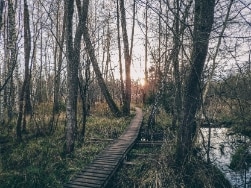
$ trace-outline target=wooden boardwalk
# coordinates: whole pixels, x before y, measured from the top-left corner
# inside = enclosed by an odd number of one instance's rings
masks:
[[[117,169],[123,161],[127,154],[135,143],[138,136],[143,117],[141,108],[136,108],[136,116],[132,120],[130,124],[123,134],[98,155],[93,162],[74,177],[71,181],[64,185],[65,188],[84,188],[82,187],[91,188],[105,188],[108,183]]]

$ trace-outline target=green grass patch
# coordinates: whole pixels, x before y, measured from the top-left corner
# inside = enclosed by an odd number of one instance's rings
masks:
[[[45,187],[62,187],[63,184],[67,182],[78,172],[91,162],[100,151],[106,147],[109,143],[108,141],[102,143],[102,139],[110,140],[115,139],[121,134],[130,123],[131,117],[126,117],[117,118],[100,116],[100,114],[94,114],[87,119],[85,143],[79,143],[80,141],[76,139],[75,150],[71,155],[63,156],[64,134],[64,129],[63,125],[59,125],[53,134],[46,134],[42,136],[33,136],[34,133],[30,130],[28,130],[29,134],[25,136],[25,138],[23,142],[19,144],[14,141],[14,139],[9,139],[5,136],[1,136],[2,143],[0,143],[0,187],[36,188]],[[101,142],[92,142],[92,138],[97,138],[101,140]]]

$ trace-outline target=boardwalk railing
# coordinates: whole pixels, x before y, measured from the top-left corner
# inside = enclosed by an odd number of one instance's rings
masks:
[[[75,175],[75,176],[71,181],[64,185],[65,188],[105,188],[108,183],[117,169],[123,161],[127,154],[133,146],[138,136],[143,117],[142,110],[136,107],[136,116],[132,120],[130,124],[123,134],[98,155],[94,161],[88,166],[79,173]]]

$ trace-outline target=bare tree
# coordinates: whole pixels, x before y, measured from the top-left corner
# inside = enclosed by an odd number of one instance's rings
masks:
[[[67,68],[67,84],[68,88],[67,99],[67,105],[66,103],[67,108],[66,110],[67,116],[66,135],[65,152],[70,153],[74,150],[75,131],[76,127],[77,115],[77,104],[76,97],[77,93],[76,82],[75,78],[77,77],[76,72],[76,62],[74,62],[73,41],[73,29],[72,25],[73,23],[74,1],[69,1],[65,0],[65,4],[66,24],[66,46]]]
[[[7,18],[6,16],[4,20],[5,25],[3,34],[4,40],[4,46],[3,53],[4,51],[3,66],[3,71],[2,69],[3,75],[3,80],[1,81],[0,88],[0,92],[3,92],[3,96],[0,96],[3,100],[2,104],[4,109],[2,110],[6,112],[7,112],[8,121],[11,121],[13,116],[15,92],[14,89],[14,79],[13,74],[16,67],[17,61],[17,45],[16,43],[17,41],[15,23],[15,14],[13,2],[5,2],[7,3],[6,10],[4,11],[2,6],[1,18],[3,13],[4,12],[7,12]],[[10,7],[7,5],[10,4]],[[7,115],[5,114],[6,115],[1,115],[3,116]],[[1,5],[4,6],[4,4]]]
[[[131,94],[131,58],[129,50],[129,45],[127,32],[126,23],[126,18],[125,9],[124,0],[120,0],[120,4],[121,20],[122,31],[124,47],[124,51],[125,67],[125,77],[126,75],[125,82],[125,99],[123,102],[123,112],[125,115],[129,115],[130,113]],[[133,45],[132,43],[131,45]]]
[[[116,18],[117,24],[117,32],[118,48],[119,64],[120,81],[120,85],[122,101],[121,100],[122,105],[124,100],[125,101],[124,83],[123,76],[122,58],[121,51],[121,44],[120,39],[121,41],[120,30],[120,21],[119,4],[119,0],[116,1],[116,6],[117,20]]]
[[[182,122],[180,123],[178,132],[177,137],[178,137],[176,155],[176,159],[178,163],[182,163],[186,161],[191,154],[193,146],[193,139],[195,138],[196,128],[195,115],[199,106],[201,97],[201,77],[208,49],[209,39],[214,19],[214,14],[215,0],[195,0],[194,26],[193,35],[193,42],[191,58],[191,69],[189,73],[185,84],[184,95],[184,114],[182,118]]]
[[[114,115],[119,116],[120,114],[120,112],[116,104],[113,100],[106,85],[102,76],[102,74],[99,68],[97,59],[95,55],[95,53],[90,37],[89,33],[88,28],[85,23],[84,28],[84,34],[83,34],[87,52],[89,56],[92,63],[93,68],[95,73],[96,74],[99,86],[101,89],[101,91],[103,94],[110,109]],[[86,14],[88,10],[88,3],[84,3]]]
[[[65,0],[66,22],[66,45],[67,67],[67,88],[68,86],[67,96],[66,113],[67,117],[66,134],[65,153],[71,153],[74,149],[74,144],[76,132],[77,122],[77,107],[78,85],[78,71],[80,59],[81,41],[82,36],[84,31],[84,27],[86,23],[87,17],[89,0],[85,0],[81,2],[80,0],[76,0],[76,2],[79,18],[78,24],[76,30],[75,37],[73,43],[73,30],[72,26],[73,24],[74,2]]]
[[[81,137],[82,141],[84,141],[85,131],[86,124],[87,118],[88,113],[89,115],[89,111],[90,105],[88,99],[88,93],[90,82],[91,77],[90,70],[90,61],[88,58],[83,66],[85,71],[84,74],[84,78],[81,72],[79,74],[79,81],[80,95],[82,102],[82,122],[81,133]]]
[[[23,128],[25,131],[26,127],[26,119],[25,115],[28,110],[31,106],[27,106],[31,104],[27,101],[26,103],[26,100],[30,100],[29,99],[30,92],[28,91],[29,89],[30,73],[30,69],[29,65],[30,61],[31,41],[31,37],[29,25],[29,12],[27,2],[28,1],[24,0],[24,14],[23,18],[24,26],[24,44],[25,64],[25,68],[24,79],[23,83],[19,96],[19,107],[18,118],[16,128],[17,139],[20,141],[22,137],[21,136],[21,124],[23,119]],[[27,111],[25,110],[26,108],[27,110]]]
[[[145,5],[145,43],[144,41],[145,49],[145,68],[144,72],[145,78],[144,77],[145,81],[145,90],[147,90],[148,88],[147,89],[148,83],[148,0],[146,0]],[[143,102],[145,102],[144,99],[145,101],[145,97],[144,95]],[[146,95],[146,93],[143,94]],[[145,92],[147,91],[143,91]]]
[[[56,40],[59,40],[59,44],[55,46],[59,46],[58,58],[56,58],[57,60],[57,64],[55,61],[55,68],[54,91],[54,99],[53,110],[53,114],[59,112],[60,93],[61,75],[62,68],[63,54],[63,46],[65,39],[65,11],[63,17],[63,22],[61,30],[60,30],[60,26],[59,24],[60,20],[60,16],[58,15],[60,11],[60,1],[58,1],[57,20],[57,36]],[[60,32],[61,31],[61,35],[59,38]],[[55,53],[55,56],[57,56],[57,53]]]

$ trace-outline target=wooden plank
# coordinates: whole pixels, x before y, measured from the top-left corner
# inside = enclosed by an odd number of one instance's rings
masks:
[[[115,164],[119,162],[119,159],[115,160],[117,159],[112,159],[108,160],[107,158],[107,160],[103,159],[98,159],[92,162],[94,163],[98,163],[109,164],[113,165],[113,164],[117,165]]]
[[[63,186],[66,188],[83,188],[83,187],[83,185],[76,185],[71,183],[67,183],[67,184]],[[84,187],[87,188],[94,188],[92,187],[87,185],[85,186]]]
[[[93,163],[104,164],[109,165],[116,166],[116,164],[120,161],[116,160],[107,161],[105,160],[100,159],[98,160],[93,161]]]
[[[92,166],[97,167],[111,168],[110,167],[113,169],[116,165],[116,164],[111,165],[109,164],[105,164],[97,162],[98,163],[92,163]],[[84,168],[83,172],[85,170]],[[102,164],[102,165],[101,166],[101,164]]]
[[[103,171],[97,171],[96,169],[90,168],[88,170],[87,168],[84,172],[83,170],[84,174],[89,173],[91,173],[96,174],[94,173],[102,174],[106,174],[104,175],[110,174],[111,170],[106,171],[102,170]]]
[[[68,187],[81,188],[79,187],[84,188],[82,187],[89,188],[99,188],[103,185],[97,184],[91,184],[87,182],[83,182],[73,181],[74,182],[70,182],[68,186]]]
[[[94,160],[101,160],[101,159],[106,161],[117,160],[121,159],[122,156],[114,155],[105,155],[101,156]]]
[[[110,159],[109,156],[103,156],[105,157],[100,156],[100,157],[95,159],[93,162],[100,161],[106,161],[110,163],[113,161],[115,161],[121,158],[120,156],[119,158],[115,156],[112,158],[111,157],[113,156],[110,156]]]
[[[101,183],[97,181],[98,182],[85,182],[87,181],[83,182],[79,179],[77,180],[75,180],[70,183],[73,185],[75,185],[84,187],[88,186],[89,187],[94,187],[92,188],[97,187],[101,187],[103,183],[102,181]]]
[[[100,154],[100,158],[102,156],[112,156],[110,155],[114,156],[123,157],[123,153],[119,152],[115,152],[107,150],[106,152],[101,155]],[[98,157],[99,157],[99,156],[98,155]]]
[[[107,159],[112,157],[115,158],[119,158],[123,157],[123,154],[124,152],[119,151],[121,152],[115,151],[110,151],[108,150],[105,155],[104,153],[102,156],[98,156],[98,158],[107,158]]]
[[[84,175],[89,176],[98,177],[103,178],[107,178],[108,177],[110,173],[104,174],[103,172],[102,174],[97,172],[84,172]]]
[[[116,151],[110,150],[106,150],[108,151],[104,154],[102,155],[105,156],[112,155],[116,156],[120,156],[123,157],[124,153],[123,151],[119,151],[115,150]]]
[[[97,177],[86,175],[83,173],[76,175],[75,178],[81,178],[89,180],[89,179],[93,180],[102,181],[103,181],[107,178],[101,177]],[[74,180],[75,179],[71,180],[74,181]]]
[[[68,183],[63,186],[66,188],[83,188],[83,187],[79,185],[75,185]]]
[[[104,180],[105,179],[101,179],[93,178],[87,176],[85,177],[83,176],[84,177],[79,177],[73,180],[75,181],[72,182],[78,182],[78,184],[81,184],[86,183],[91,184],[102,185]],[[85,178],[87,177],[88,177],[89,178]]]
[[[107,166],[93,165],[93,164],[88,168],[86,169],[92,169],[98,171],[110,171],[115,167],[111,166]]]

